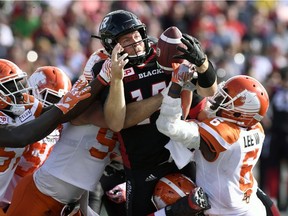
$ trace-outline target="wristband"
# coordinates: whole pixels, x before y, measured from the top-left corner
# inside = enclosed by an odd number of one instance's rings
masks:
[[[209,66],[207,70],[203,73],[198,73],[198,82],[199,86],[203,88],[207,88],[211,87],[214,83],[216,79],[216,74],[213,66],[211,62],[208,59],[209,63]]]
[[[172,97],[173,98],[178,98],[180,95],[182,88],[181,86],[175,83],[171,83],[174,85],[172,86],[170,86],[168,93],[168,95]]]

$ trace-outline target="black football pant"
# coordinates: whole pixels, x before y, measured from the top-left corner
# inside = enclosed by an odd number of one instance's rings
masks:
[[[126,179],[126,202],[127,216],[146,216],[151,213],[156,211],[156,207],[154,205],[152,201],[152,197],[154,190],[155,186],[159,180],[161,178],[171,173],[180,172],[186,175],[194,180],[195,175],[194,164],[189,164],[184,168],[180,171],[177,167],[174,162],[167,162],[157,166],[153,169],[147,170],[132,170],[125,167]]]

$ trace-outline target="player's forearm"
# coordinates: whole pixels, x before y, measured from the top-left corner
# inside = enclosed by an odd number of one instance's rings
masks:
[[[106,128],[109,126],[106,123],[104,116],[104,112],[103,107],[100,101],[97,100],[88,107],[85,111],[75,118],[71,120],[71,124],[76,125],[83,125],[92,124],[99,127]]]
[[[114,131],[117,132],[123,129],[126,113],[126,105],[125,101],[124,90],[123,81],[118,79],[116,80],[111,80],[110,88],[108,96],[104,106],[104,114],[106,122],[109,128]]]
[[[21,148],[33,143],[42,139],[51,133],[60,123],[61,117],[63,114],[61,110],[54,106],[52,108],[34,120],[28,122],[17,127],[5,127],[0,130],[0,147],[6,147]]]
[[[124,128],[127,128],[136,125],[141,122],[148,118],[156,111],[160,108],[162,101],[163,97],[162,94],[158,94],[154,96],[140,101],[139,101],[128,104],[126,110],[126,116],[124,126]]]

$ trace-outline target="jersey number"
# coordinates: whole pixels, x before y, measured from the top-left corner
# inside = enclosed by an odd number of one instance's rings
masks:
[[[107,129],[101,128],[100,128],[96,138],[100,144],[101,144],[108,147],[108,151],[102,151],[94,147],[93,147],[89,150],[91,156],[100,159],[104,159],[108,154],[110,152],[113,150],[116,144],[117,140],[117,135],[113,132]]]
[[[166,83],[163,81],[152,85],[152,94],[153,96],[159,93],[165,88],[166,88]],[[140,89],[138,89],[131,92],[131,94],[132,98],[137,100],[135,101],[138,101],[143,100],[143,96]],[[148,118],[139,123],[140,124],[148,124],[150,123],[150,119]]]
[[[14,157],[15,157],[16,153],[13,151],[5,151],[4,148],[0,148],[0,153],[1,157],[6,158],[8,159],[3,160],[2,166],[1,164],[0,167],[0,172],[4,172],[8,169],[11,162]],[[14,168],[15,164],[16,166],[20,158],[19,156],[17,159],[16,157],[15,163],[14,161],[13,168]]]
[[[254,181],[252,171],[253,166],[250,163],[249,165],[249,160],[256,160],[258,155],[259,149],[257,149],[247,152],[243,160],[243,164],[240,171],[240,182],[239,180],[240,186],[240,190],[244,192],[249,198],[252,192],[251,188],[253,187]],[[245,176],[248,177],[249,180],[247,182],[247,177],[245,182]]]

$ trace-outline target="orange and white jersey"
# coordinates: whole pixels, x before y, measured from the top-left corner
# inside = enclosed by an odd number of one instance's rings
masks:
[[[65,123],[63,128],[60,139],[54,147],[50,155],[43,165],[34,174],[34,180],[37,187],[41,192],[63,203],[66,202],[77,194],[77,196],[84,192],[82,190],[94,191],[106,165],[110,162],[110,155],[117,143],[117,138],[116,134],[109,130],[90,125],[75,126],[69,123]],[[57,189],[57,194],[55,194],[55,186]],[[59,181],[55,180],[56,177]],[[72,188],[73,186],[78,188]]]
[[[210,149],[216,153],[216,158],[214,161],[210,161],[203,156],[199,149],[195,151],[195,160],[197,165],[196,178],[197,185],[203,187],[204,191],[208,194],[210,204],[213,207],[205,212],[210,215],[250,215],[248,214],[242,214],[251,210],[251,204],[257,202],[256,192],[258,186],[256,181],[253,176],[253,169],[259,158],[262,148],[265,135],[261,124],[259,123],[252,129],[243,128],[217,117],[212,119],[207,119],[199,124],[199,131],[201,136],[208,145]]]
[[[30,145],[29,146],[27,151],[23,154],[15,171],[15,174],[21,177],[34,173],[35,170],[41,166],[48,157],[49,156],[53,146],[55,145],[58,140],[59,140],[61,131],[62,125],[61,125],[50,134],[48,136],[41,140]]]
[[[59,139],[61,131],[62,126],[61,124],[58,128],[53,131],[53,132],[43,139],[28,146],[27,145],[27,149],[22,155],[14,173],[14,174],[6,191],[5,198],[6,201],[11,201],[13,192],[15,188],[21,179],[25,176],[34,173],[36,169],[37,169],[43,164],[50,154],[50,151],[51,153],[53,147]]]
[[[4,148],[0,148],[0,200],[3,200],[4,195],[11,180],[14,174],[16,168],[22,155],[27,151],[28,147],[22,148],[16,148],[6,147]],[[12,118],[4,113],[0,111],[0,123],[1,125],[5,125],[18,126],[24,123],[34,119],[39,116],[42,110],[42,104],[36,99],[34,99],[34,103],[32,107],[26,109],[23,114],[14,118]]]

